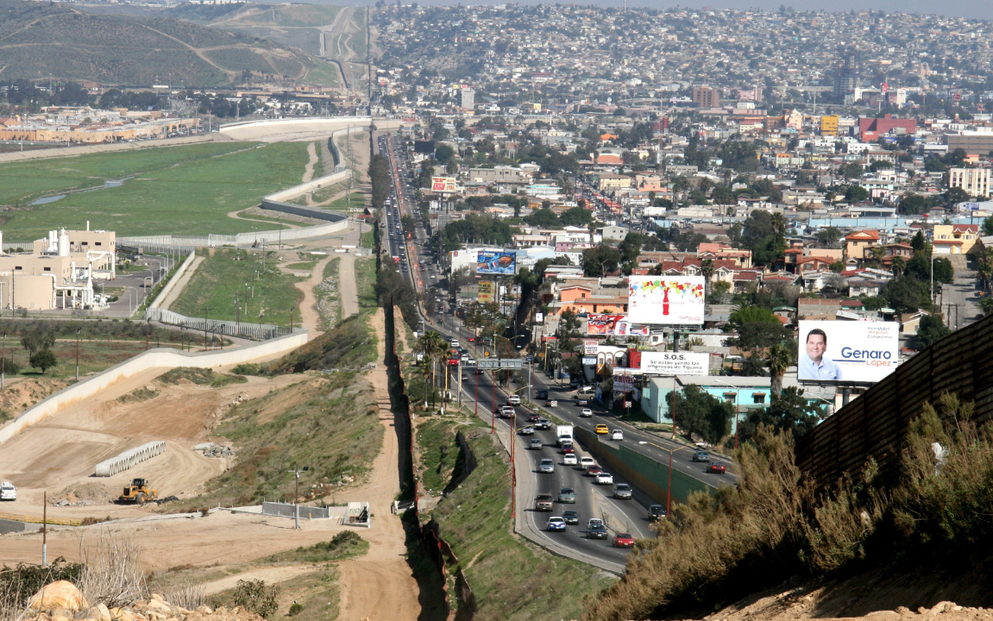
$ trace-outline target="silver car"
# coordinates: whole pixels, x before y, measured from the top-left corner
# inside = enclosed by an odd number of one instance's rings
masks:
[[[632,498],[632,488],[628,484],[622,483],[616,483],[613,488],[613,494],[614,498],[619,499],[628,499],[628,500]]]
[[[549,458],[545,458],[540,461],[539,468],[539,473],[554,473],[555,467],[554,461]]]

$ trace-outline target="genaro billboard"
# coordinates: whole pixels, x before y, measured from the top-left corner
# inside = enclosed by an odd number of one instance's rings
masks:
[[[477,265],[476,274],[513,275],[516,273],[516,252],[512,251],[487,251],[479,250],[477,257]]]
[[[895,369],[899,361],[899,324],[894,322],[823,321],[799,321],[798,381],[871,383],[880,381]]]
[[[480,303],[491,303],[495,301],[494,296],[494,283],[491,281],[480,281],[478,285],[478,292],[477,301]]]
[[[666,324],[671,325],[702,324],[704,320],[704,277],[686,276],[671,277],[663,276],[630,276],[629,281],[629,307],[628,318],[630,322],[640,324]]]
[[[689,352],[646,352],[641,352],[641,369],[643,373],[648,374],[666,376],[685,375],[704,376],[709,375],[709,353]]]
[[[634,326],[629,323],[627,317],[623,315],[614,315],[603,314],[599,315],[589,315],[587,322],[587,335],[648,336],[650,333],[648,326]]]

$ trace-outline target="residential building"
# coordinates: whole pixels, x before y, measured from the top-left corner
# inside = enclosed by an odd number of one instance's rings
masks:
[[[991,168],[951,168],[949,171],[949,188],[960,188],[973,197],[981,197],[985,198],[990,196],[990,186]]]

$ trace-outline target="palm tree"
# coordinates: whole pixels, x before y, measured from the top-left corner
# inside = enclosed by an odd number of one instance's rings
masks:
[[[795,352],[793,348],[781,343],[771,346],[767,358],[767,363],[770,371],[771,381],[771,400],[773,404],[779,401],[783,388],[782,383],[785,372],[788,367],[795,362]]]
[[[425,356],[430,359],[431,367],[431,388],[430,392],[433,396],[435,385],[435,365],[438,357],[447,349],[448,345],[441,333],[433,331],[427,331],[418,339],[418,346]]]
[[[705,304],[709,303],[710,288],[711,280],[715,270],[713,260],[708,258],[701,261],[701,272],[705,278]]]
[[[906,260],[901,256],[894,256],[891,262],[891,270],[895,278],[897,278],[903,274],[906,268]]]

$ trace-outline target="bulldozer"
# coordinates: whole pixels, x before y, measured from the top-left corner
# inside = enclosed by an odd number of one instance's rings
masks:
[[[144,478],[134,478],[123,490],[123,494],[118,499],[119,503],[128,504],[137,504],[142,505],[157,498],[157,490],[149,488],[148,483]]]

